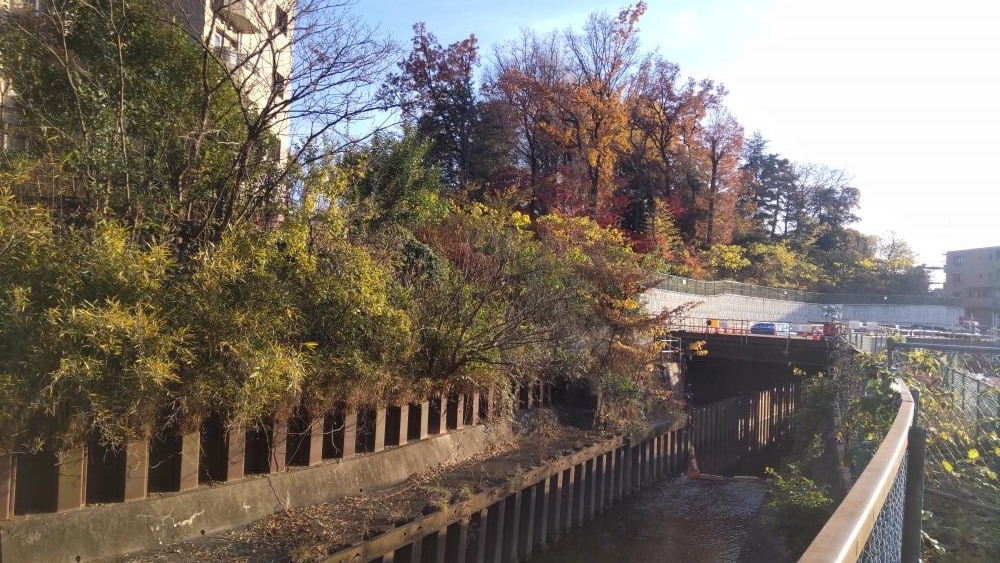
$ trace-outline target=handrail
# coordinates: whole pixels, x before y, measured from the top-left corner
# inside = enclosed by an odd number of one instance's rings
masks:
[[[901,404],[891,428],[866,468],[856,481],[837,509],[801,557],[798,563],[841,563],[854,562],[859,559],[874,528],[879,515],[893,486],[906,454],[908,443],[908,434],[914,418],[914,402],[905,384],[897,378],[896,386],[901,398]]]

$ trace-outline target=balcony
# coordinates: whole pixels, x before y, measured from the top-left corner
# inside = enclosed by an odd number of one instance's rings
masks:
[[[212,49],[214,55],[230,70],[240,67],[245,62],[247,55],[243,50],[235,47],[217,46]]]
[[[234,29],[240,33],[257,33],[260,29],[253,23],[259,19],[256,9],[251,0],[213,0],[213,8],[221,18],[233,26]]]

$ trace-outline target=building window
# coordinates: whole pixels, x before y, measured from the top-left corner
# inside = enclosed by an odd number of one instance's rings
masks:
[[[951,273],[952,281],[956,283],[960,283],[961,281],[961,275],[957,273],[953,273],[952,275]]]
[[[279,6],[275,8],[275,27],[279,32],[283,34],[287,34],[288,26],[288,13],[284,9]]]

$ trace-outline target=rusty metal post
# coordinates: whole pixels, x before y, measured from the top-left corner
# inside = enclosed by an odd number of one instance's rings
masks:
[[[84,505],[86,496],[86,482],[87,450],[85,446],[75,448],[57,453],[58,474],[57,512],[62,512],[80,508]]]

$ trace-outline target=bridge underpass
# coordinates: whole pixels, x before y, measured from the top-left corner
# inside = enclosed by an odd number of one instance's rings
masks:
[[[679,339],[681,349],[694,342],[703,342],[704,355],[682,354],[682,374],[688,399],[695,407],[779,386],[801,379],[801,375],[796,375],[796,370],[805,375],[811,375],[828,370],[829,341],[822,339],[817,340],[793,337],[779,337],[748,335],[731,335],[689,331],[677,331],[672,334]]]

